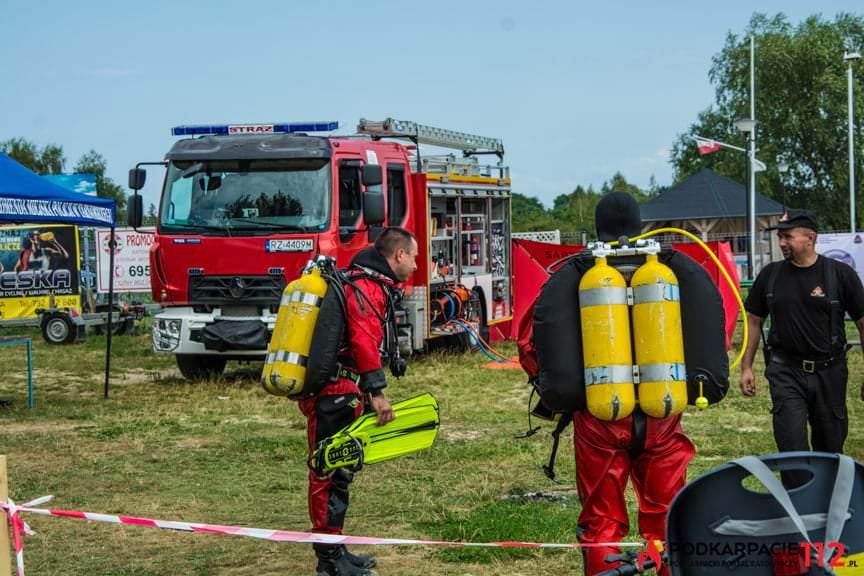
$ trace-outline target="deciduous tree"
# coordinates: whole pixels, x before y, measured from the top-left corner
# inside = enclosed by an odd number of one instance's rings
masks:
[[[48,144],[41,148],[35,144],[23,138],[13,138],[0,143],[0,150],[14,160],[40,175],[62,173],[66,162],[62,147],[54,144]]]
[[[709,76],[716,89],[716,100],[673,145],[672,158],[677,182],[707,166],[742,183],[747,182],[747,154],[725,149],[701,158],[689,136],[694,134],[747,148],[745,136],[734,129],[735,119],[750,117],[750,35],[755,36],[756,107],[758,158],[767,165],[768,170],[757,175],[758,192],[796,207],[814,209],[829,228],[844,229],[848,227],[847,78],[843,51],[864,49],[864,17],[843,13],[831,21],[813,15],[795,26],[782,14],[771,16],[756,13],[741,34],[729,33],[723,48],[714,58]],[[855,63],[855,108],[857,118],[864,112],[864,67]],[[786,163],[790,168],[784,178],[776,168]],[[855,135],[857,151],[862,144],[859,131]],[[855,171],[862,173],[859,161]]]
[[[115,200],[117,212],[117,221],[120,222],[124,221],[124,217],[126,201],[126,195],[122,187],[106,176],[107,164],[103,156],[94,150],[90,150],[80,158],[74,169],[76,172],[96,174],[96,181],[97,195],[100,197],[111,198]]]

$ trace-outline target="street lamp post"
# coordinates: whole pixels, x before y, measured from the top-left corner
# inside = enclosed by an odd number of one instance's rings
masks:
[[[756,122],[755,99],[755,36],[751,35],[749,39],[750,49],[750,113],[749,118],[737,120],[735,124],[738,130],[747,134],[749,142],[749,151],[748,155],[749,165],[749,196],[747,204],[747,230],[749,238],[748,263],[748,278],[753,281],[754,275],[754,268],[756,240],[756,171],[765,169],[765,165],[756,160]],[[759,167],[757,170],[757,162]]]
[[[786,161],[778,159],[777,168],[779,176],[782,203],[785,211],[787,209],[788,203],[786,181],[790,166]],[[771,235],[767,235],[766,238],[768,245],[770,256],[770,261],[773,261],[774,257],[774,243],[772,240]]]
[[[852,64],[861,58],[860,52],[844,52],[844,61],[848,62],[847,73],[848,97],[848,136],[849,158],[849,183],[850,205],[850,231],[854,234],[856,230],[855,175],[854,170],[855,163],[854,150],[854,125],[853,73]]]
[[[789,164],[783,161],[779,161],[777,167],[780,179],[781,191],[781,197],[783,202],[784,208],[788,205],[786,194],[786,176],[789,170]]]
[[[740,119],[735,122],[736,127],[739,131],[747,134],[749,143],[748,160],[748,194],[746,214],[747,222],[748,248],[748,278],[752,280],[754,276],[755,246],[756,244],[756,207],[755,203],[756,193],[755,131],[756,125],[756,121],[750,117],[744,119]]]

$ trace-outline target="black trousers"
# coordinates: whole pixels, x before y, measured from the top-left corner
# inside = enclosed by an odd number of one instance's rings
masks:
[[[309,474],[308,505],[314,531],[335,534],[341,533],[349,503],[349,490],[353,477],[352,471],[340,468],[330,474],[320,477],[310,469]],[[310,455],[320,441],[334,434],[354,421],[362,412],[363,406],[356,394],[346,394],[318,396],[301,401],[300,407],[307,418],[307,435]]]
[[[772,361],[768,364],[765,374],[770,386],[772,401],[773,427],[775,440],[779,452],[811,450],[842,454],[848,431],[848,421],[846,407],[846,392],[848,373],[846,362],[842,361],[832,366],[809,373],[798,367]],[[787,487],[803,484],[806,479],[800,475],[783,473],[783,480]],[[810,441],[808,442],[807,426],[808,422],[810,426]]]

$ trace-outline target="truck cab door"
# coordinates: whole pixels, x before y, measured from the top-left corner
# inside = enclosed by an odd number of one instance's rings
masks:
[[[338,168],[338,207],[339,229],[340,252],[347,253],[349,259],[355,253],[367,245],[368,241],[368,233],[363,229],[362,214],[362,160],[340,160]],[[340,260],[339,265],[344,265]]]

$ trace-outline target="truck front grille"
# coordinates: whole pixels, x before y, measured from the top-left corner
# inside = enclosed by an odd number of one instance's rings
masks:
[[[228,304],[260,305],[265,306],[278,305],[285,287],[285,281],[283,276],[270,275],[252,276],[189,276],[189,293],[191,302],[195,304],[215,305]]]

